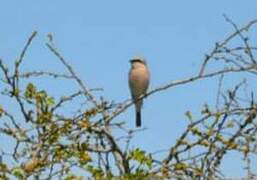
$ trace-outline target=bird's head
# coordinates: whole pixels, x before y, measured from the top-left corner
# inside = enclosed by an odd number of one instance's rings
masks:
[[[146,62],[144,58],[142,57],[135,57],[131,59],[130,62],[132,65],[135,64],[141,64],[146,65]]]

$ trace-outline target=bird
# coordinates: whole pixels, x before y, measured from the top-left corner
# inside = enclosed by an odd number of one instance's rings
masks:
[[[143,99],[140,99],[144,93],[145,95],[148,88],[150,79],[150,73],[146,63],[145,59],[140,57],[136,57],[130,60],[131,67],[129,73],[129,86],[131,95],[135,105],[136,119],[136,127],[140,127],[141,125],[141,110],[143,102]]]

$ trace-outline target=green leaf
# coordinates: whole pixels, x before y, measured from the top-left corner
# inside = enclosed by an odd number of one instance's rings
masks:
[[[227,125],[226,127],[229,128],[233,128],[235,126],[233,121],[230,121]]]
[[[83,180],[83,177],[74,175],[75,174],[68,174],[65,178],[65,180]]]
[[[194,120],[193,119],[192,115],[190,111],[187,111],[185,114],[190,121]]]
[[[92,166],[92,165],[88,165],[85,167],[88,172],[92,174],[92,175],[95,179],[103,177],[103,175],[104,175],[102,170],[98,168]]]
[[[55,101],[53,97],[48,97],[46,101],[47,105],[50,106],[54,105],[55,103]]]
[[[138,148],[134,149],[136,150],[131,151],[129,155],[129,159],[132,159],[137,161],[141,164],[145,165],[150,168],[151,168],[152,164],[152,160],[151,156],[146,154],[145,151],[141,150]]]
[[[4,114],[4,110],[0,105],[0,117]]]
[[[16,87],[13,93],[14,96],[19,96],[20,90],[17,88]]]
[[[175,170],[182,170],[182,171],[186,170],[188,166],[186,165],[188,164],[182,163],[176,163],[174,167]]]
[[[41,99],[41,100],[46,99],[47,95],[47,94],[43,89],[41,92],[40,90],[37,94],[37,97]]]
[[[22,180],[23,179],[25,178],[25,172],[23,171],[24,170],[18,167],[17,167],[12,170],[12,174],[17,177],[17,178]]]
[[[24,94],[25,97],[29,99],[31,99],[35,96],[36,92],[37,91],[35,86],[31,83],[29,83],[26,88],[26,90]]]

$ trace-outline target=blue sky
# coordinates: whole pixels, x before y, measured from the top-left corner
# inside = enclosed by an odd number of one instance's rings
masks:
[[[224,38],[229,33],[234,29],[225,21],[222,15],[225,13],[240,26],[257,17],[257,2],[238,0],[220,0],[212,1],[200,0],[196,1],[174,0],[165,0],[159,1],[147,0],[135,1],[137,0],[123,1],[114,0],[104,1],[97,1],[79,0],[75,1],[51,0],[28,0],[24,1],[18,0],[10,0],[1,2],[0,11],[0,56],[7,64],[11,64],[18,56],[27,38],[35,29],[39,32],[27,55],[22,70],[49,70],[62,72],[64,69],[52,54],[45,48],[46,37],[49,32],[53,34],[56,44],[64,56],[74,68],[88,86],[105,88],[101,95],[111,101],[119,102],[129,98],[127,75],[129,68],[128,59],[138,55],[145,57],[151,70],[151,88],[164,84],[168,82],[190,76],[197,72],[205,54],[214,47],[214,43]],[[134,139],[132,143],[150,152],[168,148],[185,128],[186,123],[184,115],[184,111],[191,110],[197,114],[202,105],[206,102],[213,103],[216,92],[216,86],[217,78],[213,81],[203,81],[190,85],[173,88],[149,97],[145,102],[143,112],[143,125],[147,130],[138,134]],[[38,85],[47,88],[54,96],[70,90],[65,83],[57,85],[50,81],[43,81]],[[232,162],[236,159],[240,161],[241,157],[231,156],[224,167],[229,176],[237,176],[243,173],[237,165]],[[115,119],[115,121],[128,121],[128,127],[134,127],[134,111],[132,107],[122,115]]]

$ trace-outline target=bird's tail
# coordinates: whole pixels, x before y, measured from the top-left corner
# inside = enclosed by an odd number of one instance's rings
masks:
[[[136,127],[140,127],[141,125],[141,112],[140,111],[136,111]]]

